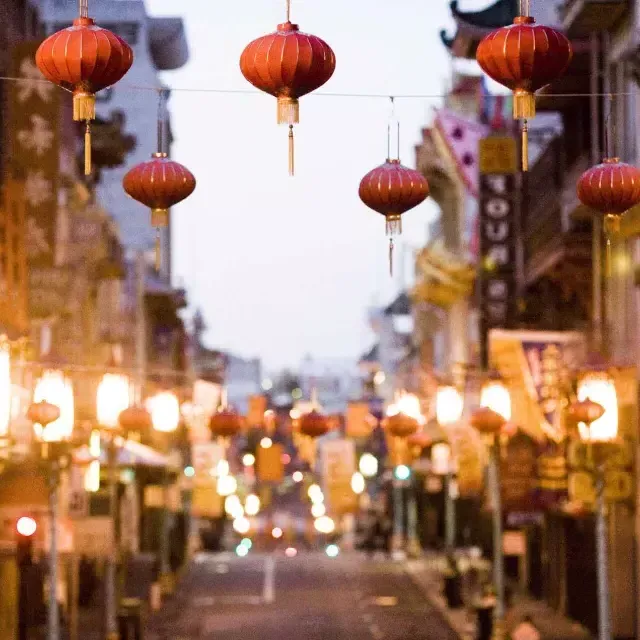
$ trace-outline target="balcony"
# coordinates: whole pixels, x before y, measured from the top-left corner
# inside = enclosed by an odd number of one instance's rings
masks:
[[[562,22],[564,30],[570,38],[581,38],[596,32],[610,30],[622,19],[629,9],[629,0],[567,0],[563,11]]]

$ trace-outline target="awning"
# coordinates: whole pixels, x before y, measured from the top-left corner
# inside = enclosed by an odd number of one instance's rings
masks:
[[[171,466],[169,457],[159,453],[152,448],[134,441],[117,438],[117,445],[118,449],[117,458],[117,465],[122,467],[141,466],[154,467],[158,468]],[[73,454],[74,462],[81,464],[87,464],[96,459],[91,453],[88,446],[85,445],[77,449]],[[99,460],[101,464],[107,464],[107,442],[103,439]]]

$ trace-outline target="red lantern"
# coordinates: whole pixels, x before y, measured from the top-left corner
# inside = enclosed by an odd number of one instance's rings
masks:
[[[57,406],[45,401],[40,401],[29,406],[26,416],[28,420],[45,428],[50,424],[59,419],[60,415],[60,408]]]
[[[126,432],[133,431],[152,431],[153,425],[151,414],[144,408],[139,406],[131,406],[121,412],[118,419],[120,427]]]
[[[43,41],[37,50],[35,60],[38,67],[44,76],[53,83],[73,92],[73,120],[86,122],[85,145],[85,175],[91,174],[91,162],[90,121],[95,119],[95,94],[101,90],[115,84],[128,72],[133,62],[133,52],[127,43],[109,30],[98,27],[88,15],[87,0],[81,0],[80,15],[71,26],[55,33]]]
[[[416,419],[404,413],[400,412],[387,417],[383,421],[383,426],[393,437],[400,438],[407,438],[415,434],[418,430],[420,425]]]
[[[500,432],[507,422],[502,415],[486,407],[480,407],[472,413],[470,422],[472,427],[481,433],[485,434],[494,435]]]
[[[598,403],[594,402],[587,398],[586,400],[581,401],[577,401],[571,404],[569,408],[569,416],[576,422],[588,425],[602,417],[605,412],[604,407]]]
[[[331,418],[319,412],[314,409],[314,410],[302,415],[299,419],[298,424],[299,434],[313,438],[317,438],[323,436],[331,430],[333,425]]]
[[[429,196],[429,186],[427,180],[419,171],[407,168],[401,164],[399,160],[393,159],[386,162],[368,173],[361,181],[359,188],[359,196],[363,203],[371,209],[385,216],[386,222],[386,233],[390,236],[402,233],[401,215],[422,203]],[[393,239],[391,236],[389,254],[390,272],[392,273],[393,261]]]
[[[515,17],[514,24],[494,30],[482,40],[477,48],[476,59],[483,71],[491,78],[514,92],[513,109],[513,118],[524,120],[522,133],[523,137],[522,156],[523,170],[528,170],[528,138],[527,119],[535,117],[535,92],[559,78],[569,66],[572,56],[571,43],[563,34],[548,26],[536,25],[533,17],[526,15]]]
[[[299,98],[323,86],[333,75],[336,63],[335,54],[327,43],[313,35],[300,32],[298,25],[291,23],[289,19],[289,3],[287,3],[287,22],[278,25],[276,32],[256,39],[245,48],[240,59],[240,69],[247,81],[260,90],[277,98],[277,123],[289,125],[289,174],[294,175],[294,150],[293,125],[299,123]]]
[[[242,416],[230,408],[223,408],[211,416],[209,426],[213,437],[222,438],[230,438],[235,436],[242,430],[244,423]]]
[[[195,190],[196,180],[192,173],[182,165],[168,158],[166,153],[159,152],[153,154],[151,159],[134,166],[123,178],[123,188],[127,194],[151,209],[151,224],[158,229],[156,244],[156,259],[159,263],[159,250],[160,246],[159,229],[168,226],[169,218],[169,209],[189,196]]]

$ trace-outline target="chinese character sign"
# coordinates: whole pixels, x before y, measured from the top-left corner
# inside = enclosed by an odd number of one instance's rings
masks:
[[[60,99],[59,90],[50,83],[46,82],[35,65],[34,60],[38,42],[22,42],[13,49],[13,75],[24,79],[11,85],[9,126],[12,155],[8,169],[15,179],[22,183],[27,206],[26,245],[29,264],[43,267],[54,266],[57,213],[57,192],[59,161],[59,133]]]

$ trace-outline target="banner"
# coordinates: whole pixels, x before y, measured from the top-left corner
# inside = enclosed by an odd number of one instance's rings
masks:
[[[375,421],[370,414],[368,402],[349,402],[346,415],[346,436],[350,438],[362,439],[367,438],[371,435]]]
[[[40,42],[22,42],[13,48],[12,76],[24,78],[22,82],[10,83],[9,116],[8,130],[10,134],[11,159],[8,168],[9,173],[22,184],[27,205],[26,224],[27,253],[29,264],[44,267],[53,267],[55,262],[57,226],[59,156],[60,90],[52,84],[42,81],[42,75],[35,65],[35,53]]]
[[[515,140],[511,137],[501,137],[491,136],[480,140],[480,177],[479,186],[480,198],[479,229],[481,277],[481,298],[480,302],[482,357],[483,367],[488,364],[487,343],[488,332],[494,328],[510,328],[515,321],[516,267],[516,214],[517,200],[516,177],[517,164]]]
[[[321,449],[321,477],[325,495],[330,512],[338,515],[354,511],[358,504],[358,498],[351,488],[351,481],[356,469],[356,457],[355,444],[352,440],[342,439],[323,441]]]
[[[263,425],[264,420],[264,415],[267,409],[267,397],[264,395],[250,395],[248,402],[248,408],[246,424],[249,428]]]
[[[283,453],[283,447],[279,444],[274,444],[268,448],[260,446],[257,450],[256,471],[261,482],[268,482],[279,483],[283,480],[284,474],[284,466],[282,461]]]

